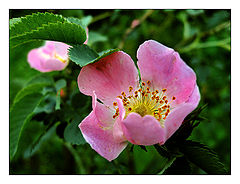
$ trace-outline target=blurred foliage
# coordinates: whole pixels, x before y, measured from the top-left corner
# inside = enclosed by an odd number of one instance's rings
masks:
[[[202,112],[201,116],[205,117],[191,135],[190,139],[206,144],[217,153],[230,174],[230,150],[231,146],[230,133],[230,58],[230,14],[230,10],[10,10],[10,18],[16,18],[38,12],[50,12],[69,17],[82,18],[91,14],[92,18],[89,27],[89,45],[98,52],[109,49],[119,48],[129,54],[136,63],[137,48],[146,40],[153,39],[178,51],[183,59],[196,73],[201,95],[200,106],[208,104],[206,109]],[[16,155],[10,163],[10,174],[157,174],[164,166],[166,159],[160,156],[154,147],[147,146],[145,150],[138,146],[129,145],[116,160],[109,162],[96,153],[88,144],[84,144],[84,139],[80,136],[81,140],[69,143],[70,129],[77,125],[76,121],[79,121],[88,115],[91,110],[91,98],[80,93],[76,81],[81,68],[71,61],[69,65],[64,71],[47,73],[55,82],[64,80],[62,87],[48,87],[43,89],[48,95],[42,100],[30,122],[24,126]],[[30,42],[20,47],[10,49],[10,108],[12,105],[16,94],[27,85],[30,80],[41,73],[30,68],[27,62],[27,53],[33,48],[39,47],[43,42]],[[174,163],[164,174],[183,174],[191,168],[193,174],[205,174],[205,172],[189,162],[185,157],[179,157]],[[177,163],[183,164],[186,168],[182,169],[177,167]],[[65,93],[59,98],[60,88]],[[78,114],[77,120],[73,115]],[[135,19],[138,23],[134,24]]]

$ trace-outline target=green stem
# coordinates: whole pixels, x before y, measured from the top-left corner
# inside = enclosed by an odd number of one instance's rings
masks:
[[[111,16],[113,13],[111,12],[106,12],[101,14],[100,14],[94,17],[93,18],[91,22],[91,24],[98,21],[106,18]]]
[[[200,39],[196,40],[189,45],[178,50],[180,54],[181,53],[185,53],[195,49],[207,48],[212,47],[220,47],[224,48],[228,50],[230,50],[230,45],[229,47],[230,39],[228,38],[226,39],[214,41],[211,41],[203,43],[199,43],[198,40]]]
[[[147,10],[143,16],[142,16],[137,20],[139,20],[139,24],[138,25],[134,27],[130,27],[126,30],[124,34],[121,42],[119,43],[118,48],[122,49],[124,45],[126,39],[131,32],[143,22],[148,18],[146,17],[148,17],[155,11],[153,10]]]
[[[188,43],[192,40],[194,40],[193,42],[195,42],[195,40],[199,40],[200,40],[200,39],[205,37],[216,33],[224,29],[229,27],[230,25],[230,21],[225,21],[227,22],[222,23],[211,29],[207,30],[207,31],[192,35],[192,36],[185,39],[184,39],[180,42],[174,47],[176,50],[180,50],[184,45]],[[190,45],[193,43],[189,44]]]

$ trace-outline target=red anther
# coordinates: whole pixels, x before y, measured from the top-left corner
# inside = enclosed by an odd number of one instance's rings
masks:
[[[130,92],[134,89],[133,88],[131,85],[129,88],[129,92]]]

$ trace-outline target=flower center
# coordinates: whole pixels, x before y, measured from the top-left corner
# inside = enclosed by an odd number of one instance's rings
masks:
[[[67,61],[65,60],[56,53],[54,53],[54,58],[56,58],[57,59],[63,63],[65,63]]]
[[[133,92],[133,88],[131,85],[129,88],[129,96],[127,96],[125,92],[122,92],[120,96],[116,97],[122,99],[123,104],[126,112],[125,117],[126,118],[127,117],[129,113],[133,112],[137,113],[143,117],[146,115],[151,115],[155,117],[161,124],[163,127],[164,125],[164,121],[170,112],[171,107],[170,106],[171,102],[175,100],[177,98],[173,96],[170,102],[168,100],[166,95],[165,97],[166,88],[163,88],[160,92],[157,90],[151,90],[150,88],[151,82],[147,80],[147,86],[145,82],[141,82],[141,87],[137,90]],[[113,104],[116,111],[112,118],[116,118],[119,114],[119,108],[116,108],[117,106],[117,102],[113,102]]]

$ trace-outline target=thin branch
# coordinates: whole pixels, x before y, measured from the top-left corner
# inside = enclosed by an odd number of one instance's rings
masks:
[[[180,42],[174,47],[176,50],[181,49],[182,45],[183,47],[184,45],[192,40],[195,40],[192,43],[197,39],[199,39],[200,41],[200,39],[213,34],[218,32],[224,29],[229,27],[230,25],[230,21],[225,21],[227,22],[224,22],[220,24],[215,27],[204,32],[198,33],[195,34],[190,37],[189,37],[185,39],[184,39]]]
[[[184,47],[180,49],[178,49],[178,52],[181,53],[185,53],[195,49],[207,48],[212,47],[221,47],[225,49],[230,50],[230,38],[228,38],[226,39],[214,41],[209,41],[204,43],[200,43],[197,41],[195,41],[185,47]]]
[[[136,20],[133,20],[132,25],[128,28],[124,34],[121,42],[119,43],[118,48],[122,49],[125,41],[129,34],[137,27],[149,17],[154,11],[155,10],[147,10],[143,16]]]

